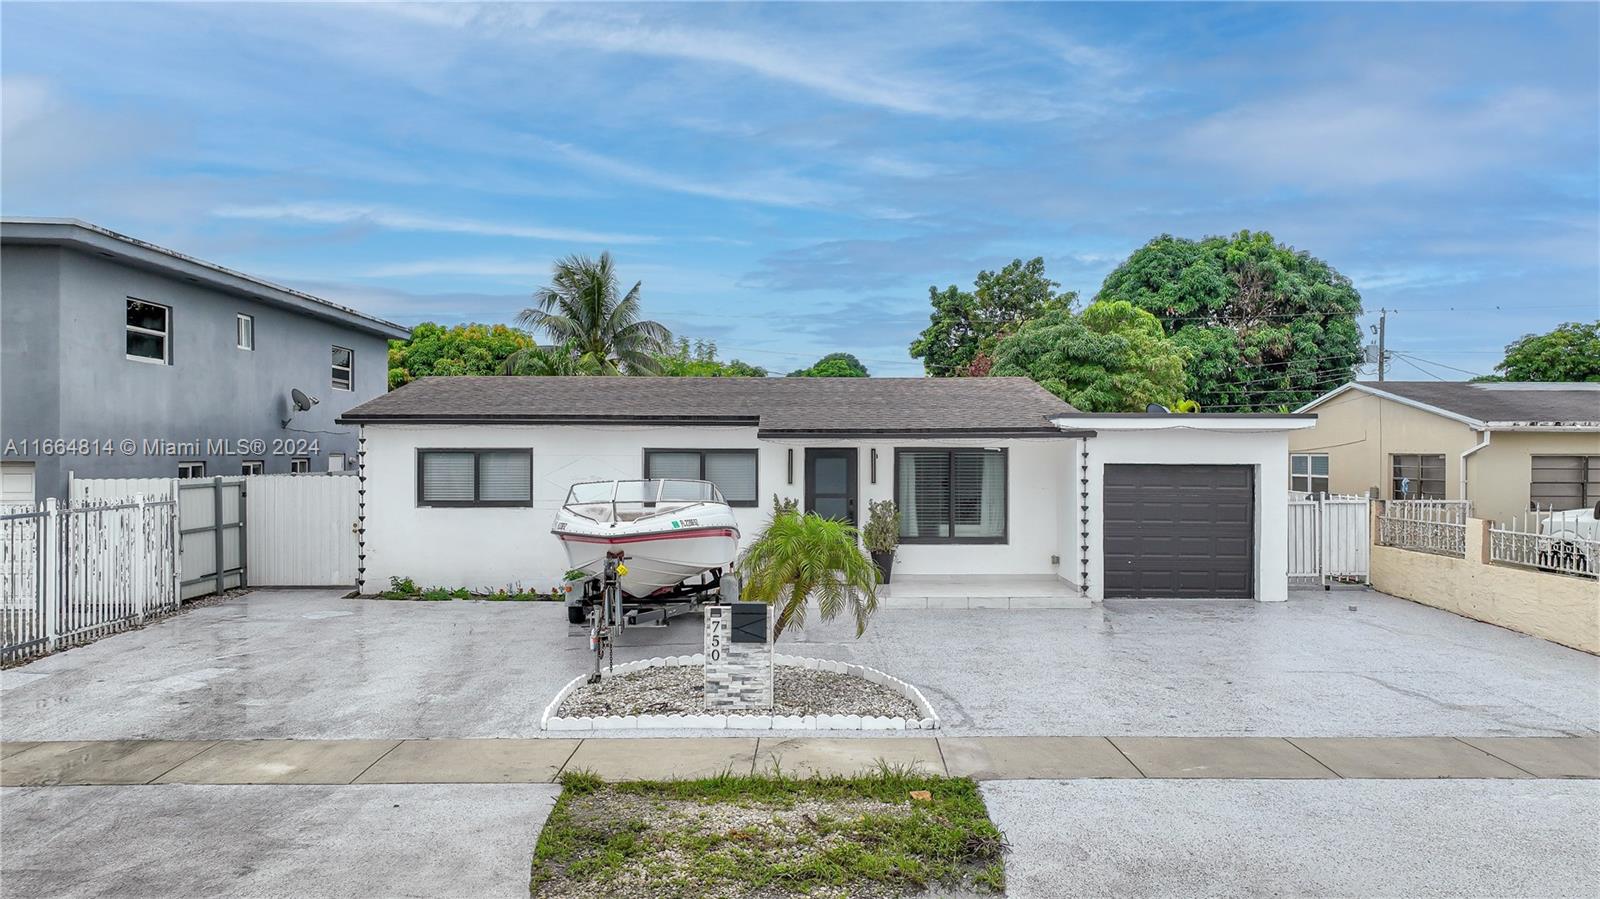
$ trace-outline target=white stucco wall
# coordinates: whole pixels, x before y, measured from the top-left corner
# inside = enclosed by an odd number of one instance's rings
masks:
[[[897,557],[896,574],[1058,574],[1076,579],[1075,540],[1060,534],[1064,479],[1070,477],[1078,441],[1065,439],[987,440],[759,440],[753,427],[537,427],[513,425],[433,426],[367,425],[366,435],[366,591],[385,588],[391,576],[410,577],[423,586],[490,588],[519,583],[528,590],[551,587],[567,567],[564,552],[548,529],[572,482],[642,476],[644,448],[758,448],[758,507],[734,509],[745,541],[756,536],[768,520],[772,494],[801,500],[804,492],[804,450],[809,447],[858,447],[858,515],[864,523],[868,501],[894,498],[894,448],[920,446],[988,446],[1008,449],[1008,541],[1004,544],[902,544]],[[418,448],[532,448],[534,482],[533,506],[524,508],[418,508],[415,495],[415,455]],[[788,450],[794,449],[794,483],[788,478]],[[871,449],[878,449],[876,484],[872,477]],[[1063,565],[1051,562],[1060,553]]]
[[[1184,428],[1099,431],[1097,436],[1088,440],[1090,509],[1089,595],[1094,602],[1104,599],[1103,508],[1104,467],[1108,464],[1208,464],[1247,465],[1255,468],[1255,598],[1261,601],[1283,601],[1287,599],[1287,532],[1288,524],[1287,431],[1207,431]]]

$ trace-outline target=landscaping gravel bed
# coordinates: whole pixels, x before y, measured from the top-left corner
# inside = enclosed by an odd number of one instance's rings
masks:
[[[688,714],[708,714],[703,695],[704,671],[696,666],[650,668],[605,678],[598,684],[580,686],[570,694],[559,709],[560,717],[581,717]],[[898,693],[859,677],[792,666],[775,666],[774,709],[759,714],[802,716],[827,714],[919,718],[916,706]]]

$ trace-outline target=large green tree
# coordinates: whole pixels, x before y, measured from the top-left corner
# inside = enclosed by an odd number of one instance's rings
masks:
[[[605,374],[654,374],[660,371],[659,353],[670,352],[672,336],[663,324],[642,318],[640,300],[641,282],[637,282],[624,294],[620,294],[613,259],[608,252],[595,259],[574,254],[554,263],[551,283],[534,292],[535,305],[520,312],[516,320],[521,327],[548,335],[555,343],[569,349],[583,365]],[[523,352],[507,363],[514,371],[528,354]]]
[[[534,342],[528,334],[503,325],[461,324],[449,327],[425,321],[414,327],[408,340],[390,340],[388,355],[388,379],[390,389],[395,389],[417,378],[434,375],[488,375],[500,372],[506,360],[514,354],[533,347]]]
[[[790,372],[787,377],[868,377],[869,373],[865,366],[852,354],[841,352],[835,352],[824,356],[811,366]]]
[[[1506,346],[1504,359],[1494,367],[1497,374],[1474,380],[1561,382],[1600,382],[1600,320],[1592,323],[1574,322],[1565,323],[1545,334],[1529,334]]]
[[[1087,412],[1119,412],[1142,411],[1152,402],[1175,408],[1183,401],[1185,352],[1165,334],[1157,317],[1125,301],[1093,302],[1079,316],[1066,309],[1053,309],[1028,322],[997,343],[991,376],[1027,376],[1078,409]]]
[[[1320,259],[1275,241],[1267,232],[1242,231],[1230,237],[1211,237],[1197,241],[1162,235],[1135,252],[1106,278],[1096,300],[1129,302],[1158,316],[1166,332],[1188,353],[1186,394],[1206,409],[1217,411],[1265,411],[1302,405],[1331,388],[1351,380],[1362,357],[1362,338],[1357,321],[1362,300],[1350,280]]]
[[[1031,319],[1053,309],[1069,309],[1077,296],[1072,291],[1058,292],[1059,284],[1045,276],[1042,256],[1025,262],[1018,258],[997,272],[981,271],[975,279],[973,291],[968,292],[951,285],[942,290],[930,286],[928,295],[933,308],[929,325],[910,346],[910,355],[923,360],[926,373],[936,377],[981,376],[998,340]]]
[[[692,344],[688,338],[679,338],[675,350],[657,355],[661,374],[669,376],[716,377],[767,377],[766,369],[737,360],[725,361],[718,359],[715,341],[697,339]]]

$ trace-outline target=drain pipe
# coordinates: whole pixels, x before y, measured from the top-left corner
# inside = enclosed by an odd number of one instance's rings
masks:
[[[1482,431],[1481,441],[1460,454],[1460,467],[1459,471],[1460,483],[1460,499],[1469,501],[1468,490],[1468,457],[1488,447],[1491,443],[1492,431],[1486,428]],[[1468,513],[1470,516],[1471,508],[1469,503]]]

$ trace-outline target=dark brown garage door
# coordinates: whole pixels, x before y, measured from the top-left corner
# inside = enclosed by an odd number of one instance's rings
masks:
[[[1253,595],[1254,540],[1253,517],[1254,494],[1253,471],[1249,466],[1213,465],[1120,465],[1105,467],[1104,516],[1105,597],[1171,597],[1248,598]]]

